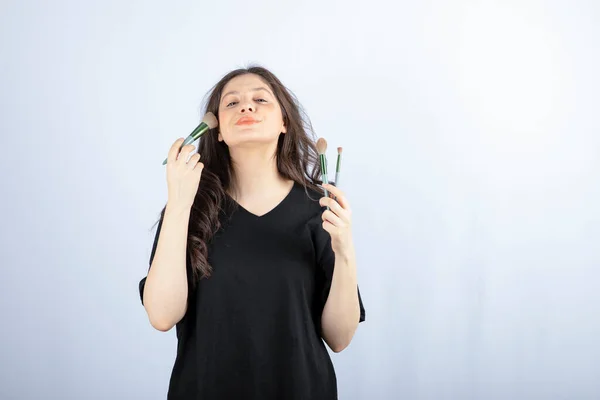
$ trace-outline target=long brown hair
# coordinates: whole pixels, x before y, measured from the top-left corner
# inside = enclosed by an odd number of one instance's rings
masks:
[[[321,170],[315,143],[315,135],[310,121],[294,94],[270,71],[260,66],[252,66],[234,70],[225,75],[209,92],[202,113],[211,112],[217,117],[223,88],[231,79],[244,74],[254,74],[260,77],[272,90],[280,106],[287,133],[279,135],[276,152],[276,163],[278,171],[282,177],[292,180],[304,186],[305,190],[310,189],[322,193],[320,176]],[[191,211],[188,230],[186,259],[192,265],[193,277],[192,288],[198,280],[210,276],[212,269],[208,262],[208,244],[213,235],[221,228],[220,214],[225,208],[225,202],[229,199],[226,194],[232,183],[233,170],[228,146],[223,142],[218,142],[218,127],[207,131],[199,141],[198,148],[204,166],[198,190]],[[164,216],[166,205],[161,212],[161,220]]]

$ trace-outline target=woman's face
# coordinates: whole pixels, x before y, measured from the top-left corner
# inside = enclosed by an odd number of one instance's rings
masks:
[[[270,143],[276,141],[281,133],[285,133],[286,129],[283,120],[281,108],[271,88],[258,76],[254,74],[244,74],[230,80],[223,89],[218,111],[219,127],[219,141],[225,141],[229,147],[241,145],[261,143]]]

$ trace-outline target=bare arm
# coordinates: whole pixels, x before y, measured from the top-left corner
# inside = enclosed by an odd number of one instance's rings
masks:
[[[184,139],[179,137],[171,146],[167,160],[167,171],[168,199],[156,248],[146,280],[142,300],[152,326],[161,331],[168,331],[183,318],[187,310],[188,288],[186,264],[186,257],[188,230],[191,210],[197,191],[204,165],[199,162],[200,156],[197,152],[190,157],[190,153],[196,147],[192,145],[182,146]]]
[[[322,213],[323,227],[331,236],[331,246],[335,256],[334,267],[331,284],[327,300],[324,306],[321,318],[322,336],[325,341],[334,352],[339,352],[346,348],[350,343],[361,319],[361,305],[358,295],[355,248],[353,242],[351,231],[351,211],[350,206],[343,192],[337,187],[330,184],[323,184],[333,197],[324,197],[320,199],[321,206],[326,206],[330,208]]]
[[[188,228],[191,209],[187,207],[171,207],[167,204],[160,232],[154,257],[147,276],[143,294],[143,303],[152,326],[161,331],[168,331],[184,317],[187,308],[188,286],[186,268],[186,255]]]
[[[347,347],[351,341],[358,326],[360,317],[360,309],[357,288],[356,265],[354,251],[351,251],[348,256],[336,256],[335,264],[330,292],[322,313],[321,321],[323,338],[330,348],[336,353],[341,351]]]

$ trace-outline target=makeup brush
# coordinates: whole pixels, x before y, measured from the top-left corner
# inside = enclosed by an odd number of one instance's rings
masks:
[[[323,183],[329,183],[327,175],[327,160],[325,155],[327,147],[327,141],[323,138],[318,138],[316,145],[319,156],[320,163],[321,167],[321,179]],[[325,197],[329,197],[329,193],[328,193],[327,189],[323,188]],[[328,211],[329,209],[328,205],[327,207]]]
[[[182,147],[191,143],[198,139],[205,133],[210,129],[215,129],[218,125],[218,120],[212,112],[207,112],[204,116],[201,122],[184,141],[181,146]],[[167,157],[163,162],[162,165],[166,165],[167,161]]]
[[[335,181],[335,186],[338,187],[339,187],[339,181],[341,165],[342,147],[338,147],[337,149],[337,153],[338,153],[336,166]]]

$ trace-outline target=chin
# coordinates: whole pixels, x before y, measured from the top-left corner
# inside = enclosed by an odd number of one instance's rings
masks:
[[[258,132],[250,130],[245,131],[237,132],[232,135],[228,138],[225,141],[229,147],[245,147],[251,145],[266,145],[270,144],[277,143],[279,136],[280,135],[266,134],[263,132]]]

